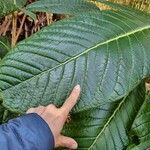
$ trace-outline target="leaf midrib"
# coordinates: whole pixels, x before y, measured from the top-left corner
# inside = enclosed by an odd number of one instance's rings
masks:
[[[116,115],[117,113],[125,102],[127,97],[128,97],[129,94],[126,94],[128,95],[124,97],[122,101],[118,104],[117,108],[115,109],[113,113],[108,119],[108,120],[101,130],[99,134],[97,135],[95,139],[91,145],[88,149],[88,150],[92,150],[93,145],[94,146],[98,139],[105,130],[109,124],[113,119]]]
[[[30,78],[19,83],[4,90],[2,90],[3,92],[15,87],[16,86],[17,86],[24,83],[25,82],[26,82],[35,78],[47,72],[52,71],[64,65],[65,65],[73,60],[74,60],[87,53],[96,48],[105,44],[107,44],[116,40],[132,35],[136,33],[141,32],[144,30],[146,30],[150,28],[150,25],[146,25],[145,27],[139,28],[133,31],[128,32],[124,34],[122,34],[118,36],[111,39],[109,39],[101,43],[99,43],[92,47],[86,50],[79,54],[78,54],[75,56],[69,59],[64,62],[60,63],[62,64],[57,65],[54,67],[50,69],[44,71]]]

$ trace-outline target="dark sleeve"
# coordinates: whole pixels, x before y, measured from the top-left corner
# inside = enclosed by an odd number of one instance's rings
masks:
[[[53,135],[50,129],[45,121],[38,115],[34,113],[30,114],[28,114],[9,121],[7,124],[4,124],[0,126],[0,150],[53,150],[54,148],[54,140]]]

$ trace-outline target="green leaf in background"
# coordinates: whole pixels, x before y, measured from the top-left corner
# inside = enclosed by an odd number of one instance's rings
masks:
[[[79,14],[85,12],[83,13],[90,11],[95,10],[93,11],[99,10],[97,6],[96,8],[96,5],[89,1],[85,0],[70,0],[72,1],[68,0],[40,0],[38,1],[37,1],[29,5],[28,5],[26,9],[31,11],[38,12],[47,12],[51,13],[68,14]]]
[[[150,74],[150,47],[149,43],[150,35],[150,20],[142,16],[138,15],[119,10],[120,11],[112,11],[95,12],[82,15],[71,19],[58,22],[50,26],[45,28],[31,37],[21,42],[5,57],[0,65],[0,83],[1,95],[3,98],[3,103],[5,106],[13,111],[24,112],[29,108],[33,106],[46,105],[53,103],[57,105],[61,105],[70,91],[72,87],[77,84],[81,84],[82,92],[80,100],[77,106],[75,107],[74,112],[78,112],[94,108],[109,102],[115,102],[124,97],[131,91],[146,77]]]
[[[126,97],[120,100],[116,103],[108,103],[100,106],[100,107],[93,109],[89,109],[89,110],[74,114],[71,118],[72,118],[70,123],[66,125],[63,134],[75,138],[75,139],[79,144],[78,150],[86,149],[87,150],[121,150],[125,148],[128,144],[129,142],[128,131],[129,131],[134,120],[136,115],[144,101],[145,94],[145,90],[143,84],[141,84],[133,91]]]
[[[14,2],[14,0],[4,0],[0,0],[0,18],[4,16],[9,14],[10,13],[18,10],[26,4],[27,0],[15,0],[16,1],[16,5]]]
[[[4,107],[2,106],[3,107],[2,110],[4,110],[3,113],[2,123],[6,123],[7,122],[11,119],[18,117],[20,115],[18,113],[14,113],[10,111]],[[0,109],[1,109],[1,108],[0,107]]]
[[[5,36],[0,36],[0,58],[2,59],[8,52],[11,48],[10,42],[9,41],[7,37]]]
[[[27,3],[27,0],[16,0],[16,5],[21,8],[22,7]],[[15,0],[11,0],[13,1]]]
[[[138,145],[135,145],[131,147],[127,148],[127,150],[149,150],[150,146],[150,140],[146,140],[148,141],[145,141]]]
[[[135,146],[132,150],[145,150],[149,148],[150,148],[150,93],[146,98],[146,99],[137,116],[132,126],[131,133],[132,137],[136,137],[138,140],[138,141]]]
[[[14,11],[18,10],[17,6],[11,1],[13,0],[0,0],[0,18]]]
[[[5,109],[0,103],[0,124],[4,123],[3,122],[3,116]]]
[[[36,19],[36,14],[28,10],[26,10],[25,8],[20,10],[22,10],[22,13],[23,11],[25,15],[30,17],[31,18],[35,21],[36,21],[37,17]]]
[[[3,106],[0,104],[0,124],[2,124],[8,122],[10,119],[15,118],[20,115],[16,113],[14,113],[8,110]]]

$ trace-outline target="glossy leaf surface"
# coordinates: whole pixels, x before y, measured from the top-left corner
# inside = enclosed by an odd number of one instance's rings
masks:
[[[50,103],[61,105],[69,93],[71,88],[78,83],[81,85],[82,89],[81,99],[73,111],[77,112],[93,108],[108,102],[115,102],[127,95],[131,91],[140,83],[142,79],[149,75],[150,71],[150,47],[149,43],[150,33],[150,21],[142,15],[137,15],[125,12],[126,11],[105,11],[103,12],[95,12],[86,14],[56,23],[51,26],[45,28],[31,37],[18,44],[3,60],[3,61],[0,65],[0,87],[4,105],[13,111],[24,112],[30,107],[40,105],[46,105]]]

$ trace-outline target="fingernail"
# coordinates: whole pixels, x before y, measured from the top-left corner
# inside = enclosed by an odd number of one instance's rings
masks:
[[[77,149],[78,145],[77,143],[73,143],[71,146],[71,149]]]
[[[80,85],[78,83],[75,87],[76,90],[79,90],[80,89]]]

